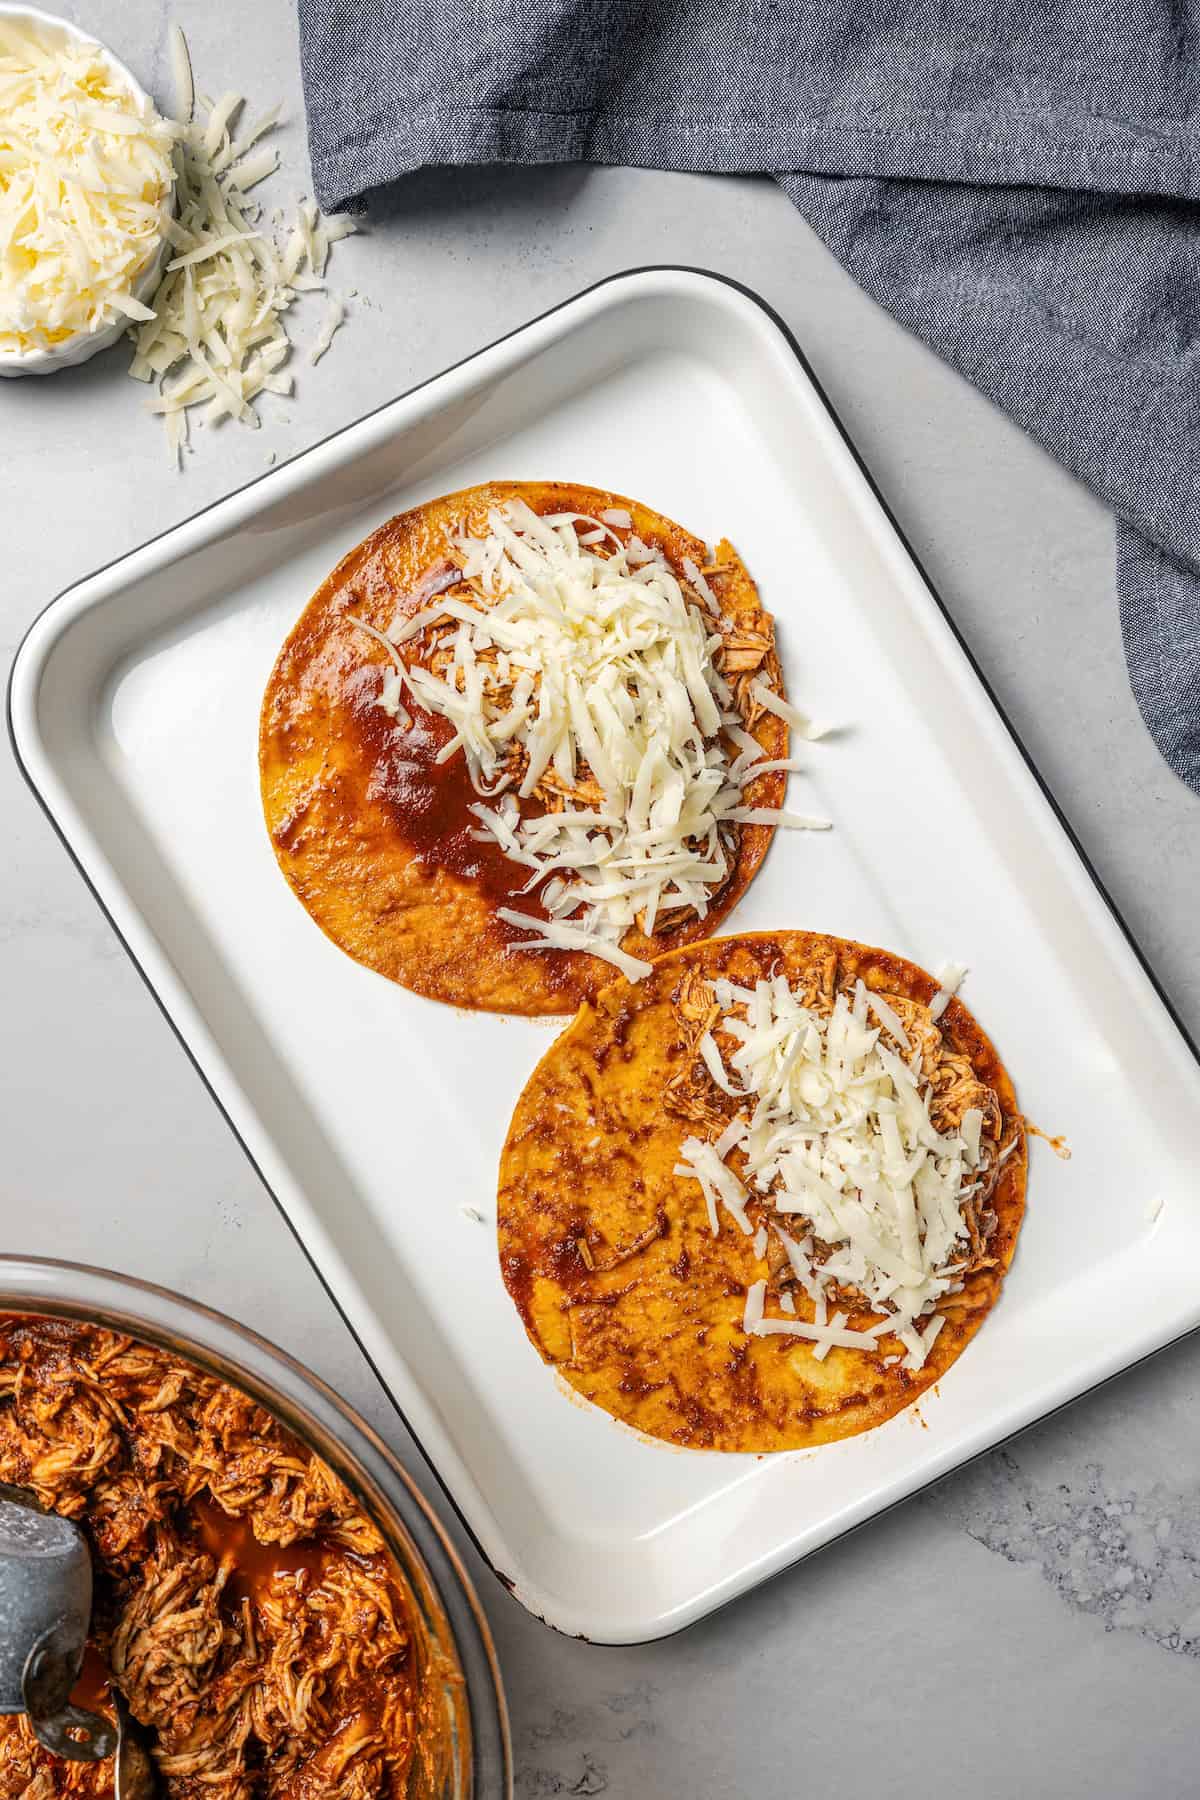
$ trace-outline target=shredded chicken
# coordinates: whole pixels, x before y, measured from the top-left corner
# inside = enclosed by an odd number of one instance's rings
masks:
[[[168,1800],[396,1800],[407,1793],[418,1739],[421,1695],[404,1585],[376,1530],[338,1478],[247,1395],[156,1349],[93,1327],[39,1319],[0,1318],[0,1480],[31,1489],[41,1504],[80,1522],[91,1543],[96,1584],[91,1643],[101,1664],[155,1738],[154,1752]],[[23,1717],[0,1718],[0,1800],[54,1800],[61,1794],[111,1800],[112,1764],[65,1763],[40,1750]]]
[[[675,1008],[681,1022],[681,1040],[676,1070],[666,1083],[666,1102],[670,1110],[690,1122],[720,1130],[729,1116],[728,1100],[716,1086],[699,1054],[700,1041],[719,1019],[720,1011],[710,985],[698,971],[688,969],[674,998]]]

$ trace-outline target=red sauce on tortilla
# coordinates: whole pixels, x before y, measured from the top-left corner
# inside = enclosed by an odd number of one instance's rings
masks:
[[[450,721],[423,711],[413,711],[413,728],[406,730],[381,709],[373,696],[355,706],[355,724],[374,762],[369,798],[386,804],[396,831],[422,863],[447,870],[477,885],[492,903],[545,916],[534,895],[519,894],[533,872],[509,858],[494,839],[480,841],[470,834],[483,828],[468,808],[482,801],[471,784],[465,755],[459,749],[446,762],[438,763],[437,754],[454,736]]]
[[[506,943],[525,942],[532,936],[528,928],[513,926],[494,916],[499,907],[521,912],[540,920],[549,918],[535,891],[522,892],[534,871],[508,857],[495,839],[473,836],[484,828],[469,808],[480,803],[498,805],[477,793],[471,782],[466,757],[460,749],[442,763],[436,757],[455,734],[450,721],[413,706],[409,695],[404,701],[414,721],[408,730],[379,707],[377,687],[371,686],[353,699],[353,721],[373,767],[368,797],[386,806],[393,830],[424,866],[443,869],[478,888],[493,910],[492,927]],[[536,952],[552,982],[572,979],[572,956],[569,952],[545,950]]]

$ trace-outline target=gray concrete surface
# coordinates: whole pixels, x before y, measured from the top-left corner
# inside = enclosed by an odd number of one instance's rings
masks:
[[[656,260],[708,266],[756,287],[796,332],[1038,764],[1192,1029],[1200,1032],[1200,809],[1153,751],[1125,682],[1113,587],[1111,522],[1089,497],[856,290],[769,182],[571,169],[426,174],[378,210],[369,235],[338,247],[335,281],[359,290],[349,325],[317,370],[300,367],[297,398],[269,405],[262,431],[215,433],[175,475],[119,352],[47,382],[0,383],[0,638],[7,661],[33,615],[60,588],[366,410],[607,273]],[[524,1615],[469,1553],[495,1629],[510,1692],[520,1797],[609,1794],[625,1800],[783,1800],[784,1795],[996,1800],[1020,1791],[1065,1800],[1194,1794],[1200,1645],[1200,1342],[1180,1346],[826,1554],[673,1641],[607,1651],[558,1639]],[[0,755],[0,1240],[5,1248],[94,1260],[161,1281],[245,1319],[307,1360],[408,1454],[385,1398],[3,751]],[[257,0],[237,10],[195,0],[184,22],[202,89],[246,85],[256,109],[282,97],[289,113],[271,204],[303,194],[307,176],[294,22],[287,0]],[[98,0],[76,12],[163,93],[167,15],[151,0]]]

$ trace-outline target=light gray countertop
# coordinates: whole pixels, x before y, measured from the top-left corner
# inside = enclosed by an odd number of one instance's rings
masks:
[[[331,431],[608,273],[652,261],[707,266],[754,287],[791,326],[1074,828],[1193,1032],[1200,1032],[1200,807],[1157,758],[1127,688],[1118,630],[1109,519],[1085,493],[852,286],[770,182],[574,169],[425,174],[388,201],[365,236],[337,247],[334,285],[358,289],[349,324],[316,370],[299,363],[297,398],[265,405],[263,430],[213,432],[177,476],[120,351],[48,380],[0,383],[0,631],[7,660],[36,612],[61,588]],[[467,1549],[496,1633],[512,1708],[519,1794],[742,1800],[886,1791],[895,1800],[1176,1796],[1195,1793],[1200,1620],[1200,1341],[1183,1344],[689,1632],[643,1649],[599,1649],[558,1638],[526,1616]],[[421,1470],[374,1378],[5,753],[0,762],[3,880],[0,904],[0,1233],[3,1248],[95,1261],[163,1282],[247,1321],[313,1365]],[[248,85],[254,107],[285,101],[284,169],[267,191],[272,205],[301,195],[307,176],[294,20],[287,0],[231,7],[195,0],[185,20],[201,89]],[[154,0],[98,0],[76,10],[161,97],[166,89],[166,14]]]

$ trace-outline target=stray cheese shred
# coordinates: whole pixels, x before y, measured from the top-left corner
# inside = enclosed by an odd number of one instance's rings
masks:
[[[687,1137],[677,1173],[699,1182],[715,1236],[722,1206],[743,1233],[751,1230],[745,1203],[752,1193],[762,1197],[795,1282],[814,1304],[814,1322],[764,1317],[765,1283],[755,1283],[748,1294],[744,1325],[750,1335],[786,1334],[811,1341],[818,1359],[837,1346],[876,1352],[883,1335],[899,1340],[907,1369],[921,1369],[944,1321],[937,1303],[962,1285],[955,1279],[966,1264],[969,1228],[961,1206],[980,1162],[980,1111],[969,1110],[958,1133],[942,1134],[931,1123],[929,1085],[883,1039],[885,1030],[908,1047],[894,1009],[858,981],[853,1000],[839,993],[829,1017],[807,1007],[781,974],[748,990],[718,979],[712,991],[724,1013],[707,1041],[721,1061],[721,1088],[747,1096],[747,1106],[713,1144]],[[847,1329],[845,1313],[830,1313],[828,1288],[832,1281],[861,1295],[860,1307],[879,1316],[862,1330]],[[739,1173],[726,1159],[737,1152]]]
[[[761,814],[741,806],[742,790],[767,754],[742,728],[731,690],[714,661],[722,636],[661,554],[619,539],[611,521],[627,524],[629,515],[615,508],[597,519],[572,513],[537,515],[523,500],[490,511],[486,536],[459,536],[449,548],[461,571],[459,590],[392,624],[389,641],[399,678],[387,682],[379,702],[395,716],[402,684],[418,706],[449,721],[455,733],[438,758],[464,754],[479,803],[472,807],[478,833],[531,872],[525,891],[537,894],[548,920],[514,910],[501,916],[532,934],[514,949],[586,949],[639,980],[651,965],[622,952],[621,940],[636,927],[650,937],[668,914],[703,917],[735,866],[739,822],[758,822]],[[433,628],[440,632],[436,670],[398,654]],[[808,829],[827,823],[771,810],[765,822]],[[530,800],[545,779],[555,782],[558,810]],[[521,752],[513,774],[512,747]]]
[[[940,986],[930,1005],[930,1016],[936,1023],[957,993],[968,972],[965,964],[949,963],[940,968],[938,976]]]
[[[131,292],[159,250],[175,176],[172,155],[177,129],[133,90],[101,46],[33,18],[0,17],[0,353],[18,354],[51,349],[79,335],[96,333],[119,319],[151,316]]]

